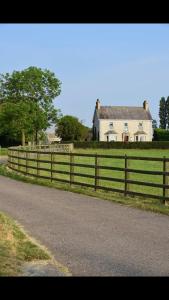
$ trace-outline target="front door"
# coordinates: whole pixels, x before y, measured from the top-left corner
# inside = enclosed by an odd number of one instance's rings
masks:
[[[124,137],[124,142],[128,142],[129,138],[128,134],[127,136],[126,134]]]

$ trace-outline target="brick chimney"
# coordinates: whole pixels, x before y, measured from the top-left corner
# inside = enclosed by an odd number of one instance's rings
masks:
[[[143,103],[143,107],[147,112],[149,110],[149,106],[147,101],[145,100]]]
[[[97,99],[96,104],[96,109],[99,110],[100,108],[100,101],[101,100]]]

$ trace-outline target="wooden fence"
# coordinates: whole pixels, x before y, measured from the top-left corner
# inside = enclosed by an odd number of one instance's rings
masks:
[[[63,152],[72,152],[73,150],[73,143],[65,144],[61,143],[57,143],[55,144],[39,145],[34,145],[36,146],[32,145],[23,147],[24,146],[14,147],[15,149],[20,148],[21,150],[25,150],[25,151],[29,150],[40,151],[38,150],[42,151],[42,150],[46,152],[46,151]]]
[[[115,192],[124,194],[124,196],[130,195],[135,196],[140,196],[146,198],[150,198],[159,199],[166,204],[168,204],[169,198],[169,158],[146,157],[142,157],[115,155],[87,154],[77,153],[69,153],[59,152],[42,150],[25,150],[25,148],[17,147],[8,148],[8,167],[11,169],[24,174],[44,179],[49,179],[52,181],[58,181],[66,183],[88,187],[97,190],[102,190]],[[139,161],[146,163],[151,161],[155,163],[160,162],[161,170],[155,171],[132,168],[130,168],[130,161]],[[144,181],[130,179],[130,173],[141,174],[160,176],[161,182],[163,183],[159,183]],[[151,187],[160,189],[160,195],[132,191],[131,185],[135,185]],[[99,160],[104,158],[105,159],[124,160],[124,167],[119,167],[112,165],[107,166],[99,164]],[[123,178],[100,176],[100,170],[105,170],[118,171],[124,174]],[[123,183],[125,188],[121,189],[115,187],[100,185],[100,180],[110,182]],[[74,162],[76,157],[93,158],[93,164],[85,163],[80,163]],[[75,167],[85,168],[94,170],[94,174],[74,172]],[[92,184],[75,180],[74,178],[79,176],[84,178],[93,179],[94,183]],[[63,166],[69,166],[69,171],[59,170],[53,168],[58,165]],[[69,179],[58,178],[54,177],[54,174],[61,174],[67,175]],[[49,159],[45,160],[39,157],[43,155],[48,155]],[[42,171],[48,171],[48,175],[43,175],[39,173]],[[68,161],[62,161],[60,160],[66,156],[68,156]],[[40,164],[47,164],[48,168],[41,167]],[[59,156],[59,161],[55,161],[55,155]],[[34,174],[30,173],[30,170],[34,170]],[[29,165],[31,161],[33,165]],[[24,164],[20,161],[26,162]]]

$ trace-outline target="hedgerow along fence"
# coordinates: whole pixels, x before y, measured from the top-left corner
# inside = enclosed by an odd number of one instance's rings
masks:
[[[103,190],[106,192],[113,192],[122,193],[125,197],[126,195],[158,199],[168,205],[169,197],[169,158],[145,157],[141,157],[122,155],[115,155],[87,154],[70,152],[70,148],[61,149],[65,152],[58,152],[58,149],[52,148],[42,147],[38,149],[31,149],[28,147],[10,147],[8,150],[8,167],[13,170],[23,174],[33,176],[37,178],[47,179],[52,181],[56,181],[73,185],[78,185],[96,190]],[[134,166],[130,165],[133,161]],[[142,167],[140,169],[140,162]]]

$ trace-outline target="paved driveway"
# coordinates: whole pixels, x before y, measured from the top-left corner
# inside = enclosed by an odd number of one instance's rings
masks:
[[[40,241],[51,250],[57,261],[68,267],[72,274],[76,276],[158,276],[169,275],[169,217],[162,215],[144,211],[82,195],[46,187],[28,184],[4,177],[0,175],[0,210],[9,214],[21,223],[30,234]]]

